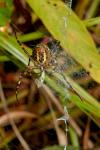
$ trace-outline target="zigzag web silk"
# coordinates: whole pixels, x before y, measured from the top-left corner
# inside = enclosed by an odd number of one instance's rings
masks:
[[[64,121],[64,124],[65,124],[65,133],[66,133],[66,139],[67,139],[67,132],[68,132],[67,122],[69,118],[68,111],[67,111],[67,107],[65,102],[64,108],[63,109],[64,109],[64,115],[57,119],[59,121]],[[65,0],[65,3],[71,9],[71,6],[72,6],[72,0]],[[68,28],[68,19],[66,18],[66,16],[63,17],[65,28],[67,27]],[[64,146],[64,150],[67,150],[67,144]],[[71,15],[71,11],[68,12],[67,15],[69,15],[70,16]],[[67,36],[66,36],[67,37]],[[65,99],[66,100],[66,99]],[[66,143],[67,143],[67,142]]]

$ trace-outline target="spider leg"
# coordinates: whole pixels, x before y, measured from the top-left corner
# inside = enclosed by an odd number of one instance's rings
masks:
[[[30,65],[30,61],[31,61],[29,57],[28,66],[29,68]]]
[[[55,70],[52,71],[52,73],[59,73],[62,77],[68,87],[68,88],[72,89],[73,93],[74,92],[82,101],[83,99],[78,93],[72,86],[68,80],[67,79],[65,75],[61,72],[55,69]]]
[[[22,80],[24,76],[23,77],[24,73],[21,72],[16,86],[16,98],[17,102],[19,102],[18,97],[18,91],[21,84]]]
[[[35,68],[31,68],[30,70],[29,66],[29,64],[27,67],[24,72],[21,72],[16,86],[16,100],[19,101],[18,98],[18,91],[22,82],[22,80],[26,75],[27,77],[27,73],[30,77],[31,75],[31,73],[33,69],[37,69]],[[29,63],[28,64],[31,62],[29,60]]]
[[[26,53],[30,60],[34,62],[33,58],[32,57],[25,48],[25,46],[20,42],[18,38],[15,30],[14,31],[15,25],[12,23],[10,23],[14,33],[16,39],[18,43],[21,47],[25,53]]]
[[[67,84],[68,86],[69,84],[69,88],[71,88],[76,95],[82,100],[84,100],[82,98],[78,93],[72,86],[69,82],[66,77],[63,73],[60,73],[62,76],[64,80]]]

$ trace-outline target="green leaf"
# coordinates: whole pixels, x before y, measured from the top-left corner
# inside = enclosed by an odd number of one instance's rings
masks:
[[[61,0],[26,0],[27,2],[33,10],[39,16],[43,23],[49,31],[54,37],[56,39],[60,41],[63,48],[80,64],[89,72],[92,78],[96,81],[100,83],[100,56],[99,56],[94,44],[94,43],[84,24]],[[71,16],[70,14],[71,12]]]
[[[4,26],[10,19],[12,13],[13,7],[13,0],[0,0],[0,26]]]

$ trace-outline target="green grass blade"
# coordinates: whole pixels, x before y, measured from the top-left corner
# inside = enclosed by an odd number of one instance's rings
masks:
[[[9,57],[7,58],[10,58],[11,62],[12,61],[20,67],[24,66],[23,65],[23,64],[26,65],[28,64],[28,58],[27,57],[17,42],[16,39],[15,39],[12,37],[7,35],[7,34],[0,32],[0,47],[4,50],[2,50],[5,55]]]
[[[85,113],[99,126],[100,126],[100,106],[99,102],[97,102],[95,98],[94,98],[90,95],[83,89],[72,80],[68,77],[67,76],[67,81],[70,82],[71,85],[75,90],[80,95],[82,99],[79,99],[81,98],[77,95],[71,92],[68,94],[70,95],[69,99],[76,105]],[[56,83],[55,81],[51,79],[47,76],[46,77],[46,81],[52,89],[58,93],[63,97],[65,97],[63,102],[63,99],[62,98],[63,103],[62,101],[63,104],[66,99],[67,102],[67,97],[68,93],[67,89],[65,90],[66,89]],[[58,75],[55,75],[56,77],[57,78],[60,79],[60,77],[58,78]]]
[[[42,38],[43,38],[43,36],[47,35],[41,31],[37,31],[35,32],[34,32],[22,35],[19,37],[19,40],[23,42],[27,42],[32,40],[36,40]]]
[[[69,127],[69,132],[71,140],[72,145],[75,147],[79,147],[80,145],[79,146],[78,136],[74,130],[73,128]]]
[[[87,19],[83,21],[83,22],[86,27],[90,27],[95,25],[100,24],[100,17],[96,17],[96,18]]]
[[[64,146],[58,146],[54,145],[56,146],[52,146],[41,149],[43,150],[64,150]],[[79,148],[72,146],[68,145],[66,150],[79,150]]]
[[[8,60],[10,59],[6,56],[5,55],[1,55],[0,58],[0,62],[10,61]]]

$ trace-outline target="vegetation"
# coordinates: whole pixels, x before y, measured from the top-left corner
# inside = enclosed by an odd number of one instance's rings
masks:
[[[27,0],[23,1],[11,0],[1,0],[0,3],[0,76],[0,100],[1,98],[0,107],[0,132],[1,138],[0,145],[0,149],[5,149],[9,150],[14,148],[32,150],[38,149],[49,150],[56,150],[64,149],[63,145],[67,145],[68,150],[82,149],[84,150],[100,148],[99,141],[100,113],[100,105],[99,101],[100,95],[100,56],[99,52],[100,48],[100,23],[99,10],[100,0],[92,1],[86,0],[73,2],[72,9],[67,6],[66,3],[61,0]],[[57,57],[56,55],[58,71],[57,71],[52,74],[52,67],[49,73],[46,73],[43,86],[38,87],[37,82],[39,78],[34,69],[30,78],[24,75],[22,83],[20,87],[18,85],[18,102],[16,99],[16,86],[19,79],[20,73],[24,71],[27,67],[29,59],[28,55],[24,52],[23,47],[31,56],[36,45],[40,43],[48,43],[51,38],[55,47],[55,39],[61,43],[59,47],[63,53],[57,51]],[[67,137],[64,131],[65,129],[64,121],[57,121],[57,119],[64,115],[64,107],[67,107],[69,114]],[[15,33],[19,41],[23,43],[21,48],[16,38]],[[30,66],[34,66],[33,61],[32,60]],[[54,56],[56,50],[54,48]],[[28,74],[29,70],[27,70]]]

